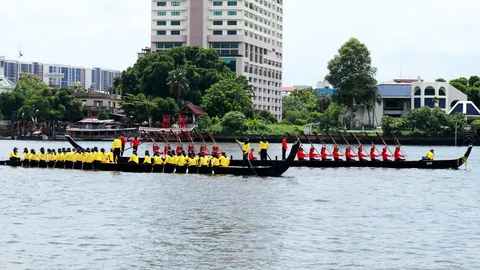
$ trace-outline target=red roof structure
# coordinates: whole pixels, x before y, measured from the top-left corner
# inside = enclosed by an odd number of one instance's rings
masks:
[[[178,114],[183,114],[187,115],[192,114],[196,116],[198,116],[202,115],[206,113],[204,109],[202,107],[191,104],[184,104],[178,112]]]

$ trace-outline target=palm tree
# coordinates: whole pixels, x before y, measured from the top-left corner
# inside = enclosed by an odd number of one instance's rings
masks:
[[[170,95],[175,96],[176,96],[176,100],[178,105],[180,105],[180,103],[181,99],[185,96],[189,88],[189,83],[187,77],[187,71],[185,67],[184,66],[180,66],[173,70],[172,70],[168,73],[167,84],[169,85],[170,89]]]

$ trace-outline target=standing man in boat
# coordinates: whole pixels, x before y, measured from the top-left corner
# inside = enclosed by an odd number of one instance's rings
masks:
[[[18,148],[16,147],[15,147],[10,154],[10,159],[8,160],[13,161],[20,161],[20,157],[18,152]]]
[[[267,152],[269,148],[269,144],[267,140],[266,140],[264,136],[263,135],[260,139],[259,147],[260,149],[260,156],[261,164],[263,165],[267,160],[268,154]]]
[[[115,140],[114,138],[112,149],[113,149],[113,161],[111,162],[117,163],[119,158],[121,154],[121,152],[124,146],[122,143],[121,139],[118,138],[118,136],[115,136]]]
[[[282,160],[285,160],[286,158],[286,153],[288,148],[287,143],[287,137],[285,134],[282,140]]]
[[[133,140],[130,143],[130,145],[134,151],[138,151],[138,147],[140,144],[140,142],[137,136],[135,136]],[[122,153],[124,149],[122,147]]]
[[[124,148],[125,150],[125,145],[127,141],[124,136],[124,134],[123,132],[120,138],[121,144],[121,151],[120,156],[123,156]]]
[[[243,159],[242,166],[245,166],[249,164],[247,159],[250,151],[250,147],[249,138],[247,137],[245,137],[244,142],[240,142],[237,140],[236,142],[242,147],[243,155]]]

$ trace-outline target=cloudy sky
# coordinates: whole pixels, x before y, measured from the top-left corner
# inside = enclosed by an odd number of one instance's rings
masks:
[[[339,47],[351,37],[356,37],[371,50],[373,63],[378,69],[377,80],[384,81],[399,77],[421,77],[427,80],[443,77],[447,79],[480,73],[480,1],[466,0],[451,1],[441,0],[401,1],[367,0],[362,1],[344,0],[329,1],[319,0],[284,0],[284,86],[299,84],[313,85],[325,77],[327,64]],[[0,54],[9,59],[17,59],[19,46],[24,54],[23,60],[76,65],[90,67],[96,66],[122,70],[134,63],[138,50],[150,44],[150,0],[45,0],[41,1],[25,0],[0,0]]]

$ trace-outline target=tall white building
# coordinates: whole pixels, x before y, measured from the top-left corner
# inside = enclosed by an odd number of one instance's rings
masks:
[[[152,51],[166,50],[178,46],[198,46],[216,50],[224,61],[238,74],[246,76],[254,88],[255,94],[253,101],[256,110],[270,110],[280,121],[282,112],[281,88],[282,80],[283,36],[283,0],[248,0],[226,1],[198,0],[152,0],[152,6],[151,45]]]

